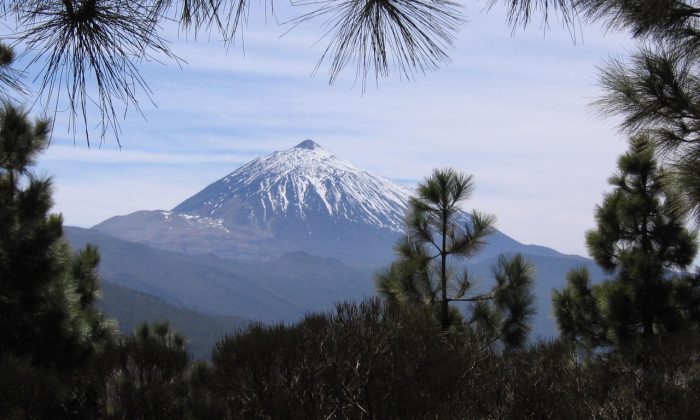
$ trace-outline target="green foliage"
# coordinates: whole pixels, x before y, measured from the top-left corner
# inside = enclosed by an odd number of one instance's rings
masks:
[[[435,170],[431,176],[418,186],[416,196],[411,198],[409,211],[406,217],[407,233],[396,245],[398,260],[377,276],[376,283],[379,293],[391,303],[401,305],[425,305],[432,311],[444,331],[464,323],[462,316],[458,309],[450,306],[450,302],[472,302],[472,316],[466,322],[495,342],[499,339],[507,348],[523,346],[530,330],[529,322],[534,314],[534,296],[531,291],[534,275],[534,267],[519,254],[510,259],[502,257],[493,269],[496,285],[490,293],[465,297],[475,283],[468,271],[462,268],[459,275],[455,275],[462,260],[476,254],[486,243],[486,237],[494,231],[495,218],[475,211],[466,216],[459,207],[460,203],[470,197],[474,188],[472,178],[448,168]]]
[[[24,93],[24,87],[21,80],[22,74],[12,66],[15,59],[15,54],[13,49],[0,41],[0,101],[7,102],[12,101],[12,94],[17,93],[21,94]]]
[[[675,1],[667,0],[597,2],[599,6],[598,17],[607,18],[612,26],[632,28],[634,35],[645,42],[627,63],[616,59],[609,62],[601,71],[601,79],[606,95],[598,102],[604,115],[617,115],[622,117],[621,129],[633,135],[648,133],[657,147],[659,153],[669,165],[668,173],[677,194],[682,198],[685,208],[693,211],[695,223],[700,223],[700,183],[697,169],[700,165],[700,95],[700,78],[698,74],[700,53],[700,10],[696,1]]]
[[[697,40],[698,36],[695,25],[698,14],[697,1],[661,0],[490,0],[491,5],[498,3],[505,3],[508,10],[508,20],[513,25],[528,25],[535,16],[540,16],[546,25],[554,12],[568,27],[578,23],[581,18],[602,22],[610,29],[623,29],[629,31],[634,38],[658,41],[662,40],[691,41]]]
[[[672,176],[668,177],[672,187],[677,193],[682,200],[681,203],[685,209],[690,209],[692,216],[695,221],[700,221],[700,205],[695,204],[700,202],[700,171],[697,170],[700,159],[700,150],[677,158],[670,171]]]
[[[105,418],[142,419],[169,419],[185,417],[188,391],[187,372],[189,365],[189,356],[185,350],[185,342],[183,337],[171,331],[167,323],[153,324],[144,324],[133,335],[122,340],[106,354],[111,369],[105,380]]]
[[[499,314],[499,333],[497,337],[502,341],[506,348],[520,348],[526,344],[531,327],[530,322],[535,313],[534,305],[535,297],[531,290],[535,275],[534,268],[520,253],[509,259],[501,256],[494,271],[494,276],[497,283],[493,293],[493,304]]]
[[[575,270],[569,273],[567,287],[561,291],[555,291],[553,297],[557,321],[561,332],[566,337],[584,342],[588,347],[611,346],[620,347],[641,336],[648,337],[678,330],[695,324],[697,319],[697,276],[676,274],[673,270],[685,270],[692,262],[697,250],[696,235],[685,228],[685,216],[675,203],[676,197],[664,182],[664,171],[658,167],[654,154],[653,144],[646,136],[632,138],[630,151],[621,157],[618,163],[619,173],[610,178],[610,184],[616,188],[605,196],[603,204],[596,209],[597,228],[586,233],[588,250],[597,263],[615,277],[592,287],[586,269]]]
[[[99,290],[96,268],[99,261],[97,250],[89,246],[74,254],[63,236],[61,216],[48,214],[52,205],[50,180],[36,177],[30,172],[38,154],[47,147],[49,122],[44,119],[31,123],[25,110],[6,102],[0,110],[0,338],[0,375],[3,379],[0,388],[0,418],[71,418],[95,415],[98,403],[97,391],[89,385],[93,380],[90,367],[94,359],[114,338],[113,327],[94,306]]]
[[[47,146],[48,121],[29,122],[26,112],[10,104],[5,104],[0,113],[0,280],[0,330],[4,339],[0,344],[0,356],[11,354],[18,357],[27,358],[35,365],[65,367],[77,366],[98,346],[110,337],[110,327],[93,306],[98,287],[95,271],[99,258],[95,249],[89,247],[76,255],[71,252],[63,237],[61,216],[47,214],[52,205],[50,180],[37,178],[29,171],[38,153]]]

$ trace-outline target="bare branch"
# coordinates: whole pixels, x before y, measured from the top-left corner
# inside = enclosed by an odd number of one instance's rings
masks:
[[[458,302],[475,302],[492,300],[494,298],[493,297],[492,293],[486,293],[488,294],[484,294],[466,298],[448,298],[447,300],[451,302],[453,301]]]

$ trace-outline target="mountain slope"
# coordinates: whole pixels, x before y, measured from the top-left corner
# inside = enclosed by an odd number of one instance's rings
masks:
[[[102,281],[101,286],[102,298],[98,302],[98,306],[107,317],[118,321],[120,331],[125,334],[129,334],[145,322],[158,322],[167,321],[175,331],[184,334],[187,340],[187,348],[194,358],[198,360],[206,360],[210,358],[212,348],[222,336],[235,333],[238,329],[243,328],[249,323],[240,317],[203,314],[184,307],[180,307],[170,304],[155,296],[144,293],[107,281]]]
[[[349,263],[373,266],[384,264],[393,259],[393,246],[404,230],[403,220],[411,191],[388,180],[374,175],[338,158],[309,139],[293,148],[255,159],[215,182],[169,211],[140,211],[124,216],[112,217],[93,228],[128,241],[140,242],[168,250],[192,254],[213,254],[228,258],[269,259],[296,251],[336,258]],[[476,257],[487,259],[504,252],[523,252],[535,255],[562,256],[550,248],[521,244],[499,231],[489,238],[489,245]]]

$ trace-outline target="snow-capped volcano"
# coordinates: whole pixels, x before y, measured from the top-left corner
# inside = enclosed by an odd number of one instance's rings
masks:
[[[293,148],[255,159],[175,207],[172,212],[190,214],[222,221],[223,226],[234,227],[243,224],[265,226],[281,219],[298,222],[308,227],[309,235],[320,235],[313,228],[321,218],[336,223],[349,223],[366,224],[397,232],[402,232],[406,204],[410,191],[380,177],[371,174],[346,161],[339,159],[311,140],[305,140]]]
[[[267,259],[291,252],[301,251],[320,256],[334,257],[347,262],[369,265],[384,264],[393,259],[393,247],[403,231],[405,211],[411,191],[384,178],[372,174],[338,158],[311,140],[305,140],[295,147],[255,159],[215,182],[169,211],[140,211],[124,216],[112,217],[93,228],[128,241],[139,242],[170,250],[194,254],[212,253],[221,257]],[[489,239],[489,246],[478,255],[485,258],[504,252],[526,252],[543,255],[559,254],[546,248],[521,244],[497,231]]]
[[[384,178],[372,174],[334,155],[310,139],[292,148],[255,159],[215,182],[169,211],[142,211],[109,219],[97,225],[96,229],[127,240],[146,243],[163,248],[191,253],[213,253],[225,257],[248,258],[268,258],[295,251],[302,251],[318,255],[336,257],[347,261],[380,262],[391,258],[393,245],[403,229],[403,220],[410,191]]]

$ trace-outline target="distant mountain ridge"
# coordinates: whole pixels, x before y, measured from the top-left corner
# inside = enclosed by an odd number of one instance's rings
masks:
[[[318,257],[300,252],[289,254],[267,262],[225,259],[212,255],[187,255],[118,239],[92,229],[65,227],[65,233],[70,243],[77,249],[89,244],[97,245],[101,256],[99,271],[103,280],[158,297],[175,306],[186,307],[198,312],[216,315],[228,315],[267,322],[291,321],[298,319],[307,312],[331,309],[335,301],[361,299],[372,294],[374,289],[372,270],[356,269],[331,258]]]
[[[403,231],[405,214],[411,190],[361,169],[351,163],[338,158],[311,140],[306,140],[292,148],[255,159],[208,186],[169,211],[138,211],[128,215],[113,217],[95,226],[96,230],[130,241],[143,243],[163,249],[191,254],[213,254],[226,258],[268,259],[298,251],[335,258],[345,262],[367,266],[382,265],[393,259],[393,247]],[[522,252],[534,255],[561,256],[557,251],[541,246],[521,244],[499,231],[488,238],[488,245],[476,258],[488,259],[505,252]]]
[[[293,322],[301,318],[305,313],[330,310],[336,301],[357,300],[374,294],[374,270],[353,268],[332,258],[315,256],[301,252],[291,253],[267,262],[224,259],[211,255],[187,255],[121,240],[92,229],[65,227],[66,236],[74,247],[81,248],[90,243],[97,245],[101,256],[100,275],[103,280],[107,314],[117,318],[126,332],[143,320],[173,318],[173,325],[190,335],[201,357],[205,357],[210,346],[220,334],[232,331],[242,323],[223,320],[222,315],[266,322]],[[536,266],[536,281],[534,285],[537,313],[533,321],[533,337],[552,337],[557,333],[552,315],[551,290],[564,287],[566,274],[571,268],[587,266],[595,280],[602,279],[604,275],[592,261],[581,257],[561,256],[543,256],[526,254],[525,258]],[[492,268],[498,257],[469,262],[470,273],[476,280],[475,291],[484,291],[493,286]],[[117,289],[111,285],[116,285],[160,298],[172,307]],[[215,321],[207,321],[199,315],[182,313],[183,307],[215,317]]]

